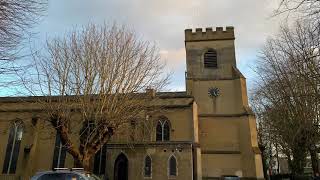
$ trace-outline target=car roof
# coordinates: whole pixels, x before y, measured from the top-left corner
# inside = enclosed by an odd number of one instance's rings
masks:
[[[58,170],[42,171],[38,172],[32,177],[39,177],[46,174],[52,174],[65,173],[74,174],[87,178],[87,175],[89,175],[95,178],[95,179],[98,178],[99,180],[99,177],[90,172],[85,171],[81,170],[75,170],[61,169],[63,170]]]
[[[52,171],[53,170],[49,171],[42,171],[35,173],[38,175],[43,174],[47,174],[52,173],[50,174],[57,173],[70,173],[81,174],[79,175],[84,174],[87,172],[83,171],[77,171],[63,170],[56,170]]]

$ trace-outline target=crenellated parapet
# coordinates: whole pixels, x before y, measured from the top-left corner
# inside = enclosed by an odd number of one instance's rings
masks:
[[[185,32],[185,40],[186,42],[195,41],[201,41],[220,40],[233,40],[235,39],[234,32],[234,27],[230,26],[225,27],[225,31],[223,27],[216,27],[215,31],[210,27],[205,28],[205,29],[204,33],[202,28],[196,28],[195,31],[192,31],[192,29],[186,29]]]

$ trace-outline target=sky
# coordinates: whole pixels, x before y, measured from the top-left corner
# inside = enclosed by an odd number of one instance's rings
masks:
[[[166,89],[172,91],[178,91],[185,90],[185,85],[184,76],[185,68],[184,29],[201,27],[234,26],[236,38],[236,50],[237,66],[247,79],[249,89],[253,88],[253,83],[255,76],[251,68],[255,63],[260,50],[268,37],[276,33],[280,22],[279,17],[271,17],[273,12],[277,7],[278,0],[49,0],[49,5],[48,10],[40,23],[35,26],[33,30],[36,34],[30,42],[32,47],[36,46],[41,47],[47,38],[62,36],[76,27],[80,27],[89,23],[103,24],[104,23],[112,23],[123,24],[135,30],[136,33],[145,39],[155,43],[159,48],[162,59],[166,61],[168,70],[172,71],[171,83]]]

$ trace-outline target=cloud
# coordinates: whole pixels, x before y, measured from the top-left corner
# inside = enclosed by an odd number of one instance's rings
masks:
[[[160,55],[162,60],[166,62],[166,63],[170,69],[177,69],[183,67],[185,67],[185,63],[186,55],[185,49],[181,49],[183,48],[179,49],[163,50],[160,50]]]
[[[107,22],[116,22],[121,24],[125,24],[134,29],[139,35],[145,39],[156,42],[161,51],[160,52],[162,59],[166,60],[169,68],[176,72],[173,79],[177,79],[182,82],[184,78],[185,62],[184,37],[184,29],[189,28],[219,26],[224,26],[231,25],[235,27],[236,35],[236,43],[237,61],[239,66],[245,75],[251,72],[247,70],[248,58],[253,64],[257,53],[265,41],[267,37],[277,31],[280,18],[271,18],[272,13],[277,5],[277,0],[206,0],[102,0],[50,0],[48,14],[37,28],[40,33],[40,37],[44,38],[47,36],[60,35],[74,27],[84,25],[90,22],[100,23]]]

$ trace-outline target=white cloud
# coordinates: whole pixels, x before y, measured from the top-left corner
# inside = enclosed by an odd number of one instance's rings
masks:
[[[161,50],[160,53],[162,60],[164,60],[170,69],[177,69],[183,67],[185,67],[185,60],[186,56],[185,49],[181,49],[183,48],[179,49],[163,50]]]
[[[89,22],[95,22],[99,23],[115,21],[119,23],[124,23],[133,28],[144,38],[156,42],[161,50],[161,57],[167,61],[169,68],[180,73],[185,66],[184,33],[184,29],[189,28],[231,25],[235,27],[236,33],[236,52],[240,54],[237,61],[246,76],[247,71],[245,66],[247,57],[254,58],[258,50],[263,44],[268,36],[276,32],[280,18],[271,18],[272,11],[276,8],[276,0],[209,0],[111,0],[50,0],[48,15],[39,26],[38,29],[42,37],[61,34],[77,25],[83,25]],[[179,74],[175,72],[174,79],[184,79],[184,73]]]

